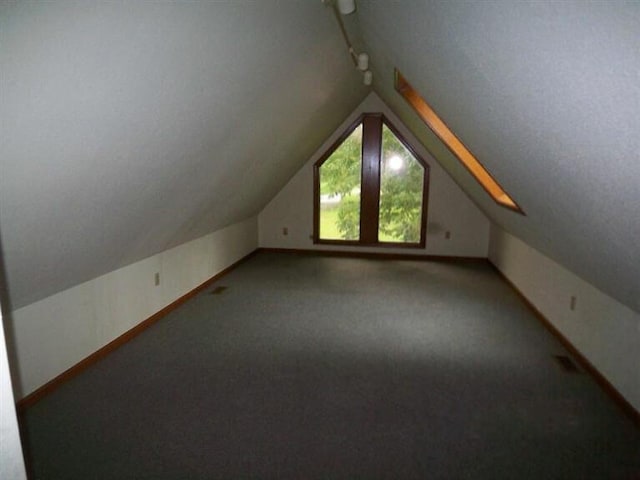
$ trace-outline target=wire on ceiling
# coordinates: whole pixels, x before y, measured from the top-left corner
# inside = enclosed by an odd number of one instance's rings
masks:
[[[357,54],[351,43],[342,19],[342,15],[352,14],[356,9],[355,0],[321,0],[324,4],[331,7],[339,26],[348,49],[349,54],[355,66],[363,75],[363,83],[368,86],[372,85],[373,75],[369,68],[369,57],[367,53],[364,52]]]

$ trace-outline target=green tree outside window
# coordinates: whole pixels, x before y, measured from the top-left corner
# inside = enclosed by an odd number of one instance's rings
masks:
[[[378,213],[378,242],[403,243],[416,244],[421,242],[423,215],[423,202],[425,183],[425,167],[399,139],[389,127],[382,122],[382,130],[379,161],[380,183]],[[341,240],[358,241],[360,237],[360,208],[362,184],[362,124],[359,124],[353,131],[319,167],[318,174],[320,185],[319,240]]]

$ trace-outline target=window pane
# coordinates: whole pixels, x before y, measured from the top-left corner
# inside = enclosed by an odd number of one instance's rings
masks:
[[[382,153],[380,173],[380,196],[378,242],[420,243],[424,173],[424,168],[404,145],[397,138],[389,128],[383,124],[382,141]]]
[[[359,125],[322,165],[319,170],[320,190],[320,214],[319,237],[326,240],[360,240],[360,207],[361,173],[362,125]]]

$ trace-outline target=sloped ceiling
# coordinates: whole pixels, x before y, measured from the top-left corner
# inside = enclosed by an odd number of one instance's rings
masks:
[[[12,308],[17,308],[130,263],[256,214],[368,93],[354,72],[332,13],[319,1],[139,2],[4,2],[0,7],[1,130],[0,159],[0,229]]]
[[[398,114],[493,221],[637,312],[640,308],[640,8],[638,2],[510,1],[401,1],[371,0],[358,3],[359,28],[376,70],[375,90]],[[399,69],[527,213],[525,217],[497,206],[421,122],[393,89],[393,67]]]
[[[367,93],[349,60],[334,19],[319,0],[189,2],[185,3],[116,2],[14,2],[0,5],[0,230],[13,309],[257,213]],[[640,9],[637,2],[560,2],[369,0],[359,2],[357,14],[344,18],[358,48],[363,45],[372,58],[375,90],[493,221],[631,308],[640,311]],[[497,206],[393,91],[393,67],[399,69],[525,210],[525,217]]]

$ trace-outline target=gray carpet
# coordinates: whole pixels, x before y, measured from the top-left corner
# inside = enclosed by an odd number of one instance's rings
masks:
[[[552,356],[567,353],[488,265],[333,258],[260,253],[143,333],[29,409],[22,418],[33,479],[580,479],[640,479],[640,431],[585,373],[567,373]],[[214,296],[210,292],[221,284],[229,288]]]

